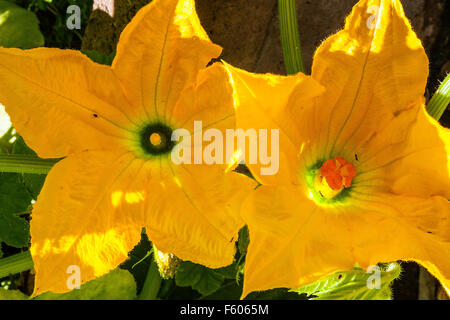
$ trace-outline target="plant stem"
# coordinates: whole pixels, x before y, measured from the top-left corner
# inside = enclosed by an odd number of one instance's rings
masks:
[[[41,159],[35,156],[29,155],[21,155],[15,154],[13,155],[0,155],[0,172],[26,173],[35,174],[47,174],[53,166],[59,160],[55,159]]]
[[[302,51],[298,29],[297,15],[296,10],[296,0],[278,0],[279,12],[280,26],[283,54],[287,75],[295,74],[299,72],[305,73],[305,69],[302,56]]]
[[[450,75],[449,73],[441,84],[438,89],[429,102],[427,106],[427,110],[430,115],[437,120],[439,120],[443,114],[450,102]]]
[[[12,275],[32,269],[34,265],[30,252],[26,251],[0,260],[0,278],[6,277]]]
[[[158,266],[153,256],[152,260],[145,280],[143,288],[139,296],[139,300],[155,300],[159,292],[162,280],[159,273]]]

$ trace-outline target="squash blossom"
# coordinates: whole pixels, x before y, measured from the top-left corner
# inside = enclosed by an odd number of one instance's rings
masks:
[[[356,264],[365,269],[378,263],[402,260],[416,261],[442,282],[448,293],[450,286],[450,140],[450,132],[427,114],[424,107],[424,94],[428,73],[428,60],[420,41],[412,30],[399,0],[362,0],[356,4],[346,21],[345,28],[324,41],[315,53],[311,78],[301,74],[295,76],[257,75],[226,66],[232,75],[238,102],[236,114],[238,127],[246,128],[263,127],[278,128],[280,132],[280,170],[276,176],[263,176],[259,174],[262,163],[248,166],[262,185],[254,191],[242,207],[242,215],[249,228],[250,241],[245,268],[244,296],[250,292],[280,287],[297,288],[336,270],[350,270]]]
[[[228,73],[220,63],[206,68],[209,61],[220,54],[221,48],[211,42],[199,22],[193,0],[155,0],[139,11],[122,33],[112,67],[99,65],[77,51],[40,48],[32,50],[0,49],[0,100],[11,117],[12,123],[28,144],[42,158],[65,158],[52,167],[31,214],[31,250],[36,272],[35,295],[47,291],[62,292],[69,291],[68,278],[79,275],[82,283],[107,273],[126,259],[129,251],[139,242],[142,226],[158,249],[209,267],[221,267],[232,263],[238,231],[243,224],[238,212],[242,199],[254,186],[254,181],[231,171],[225,174],[228,165],[185,164],[175,165],[171,160],[171,152],[177,142],[171,140],[174,129],[183,128],[193,134],[193,120],[202,121],[203,126],[223,130],[235,127],[233,94]]]

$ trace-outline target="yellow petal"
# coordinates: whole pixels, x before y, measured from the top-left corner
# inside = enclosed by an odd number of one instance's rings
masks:
[[[328,38],[316,51],[311,75],[328,89],[317,104],[320,112],[320,125],[316,126],[317,142],[326,146],[324,153],[328,156],[338,155],[346,149],[354,149],[356,153],[358,146],[365,143],[382,131],[386,123],[392,121],[400,114],[412,106],[424,93],[428,72],[428,60],[420,41],[412,30],[410,24],[404,14],[400,1],[396,0],[361,0],[354,7],[343,30]],[[405,128],[398,127],[399,132]]]
[[[57,163],[48,176],[32,212],[31,229],[32,255],[36,272],[35,295],[46,291],[65,292],[74,288],[69,286],[71,274],[77,267],[81,277],[81,283],[97,278],[115,268],[126,259],[129,251],[139,242],[144,212],[144,200],[148,197],[146,188],[149,175],[142,168],[145,162],[136,159],[131,153],[118,153],[99,151],[89,151],[72,155]]]
[[[310,105],[315,97],[321,93],[323,89],[313,79],[300,73],[294,76],[281,76],[270,74],[253,74],[229,65],[225,65],[230,73],[235,91],[237,128],[245,130],[267,130],[268,140],[268,150],[276,150],[271,141],[271,129],[278,130],[279,140],[275,143],[279,149],[279,169],[277,173],[272,175],[261,175],[261,168],[265,166],[260,163],[253,164],[249,162],[249,150],[247,148],[246,163],[257,180],[265,184],[284,184],[292,182],[295,177],[299,159],[299,152],[304,137],[300,136],[296,123],[304,120],[288,116],[294,104],[298,109]],[[291,98],[295,89],[297,93],[295,101]]]
[[[328,273],[339,270],[348,270],[352,268],[355,262],[351,246],[352,236],[347,227],[349,220],[345,215],[340,215],[338,210],[325,210],[317,206],[307,196],[305,190],[297,187],[282,187],[260,186],[245,202],[242,209],[244,218],[249,227],[250,242],[246,259],[244,282],[243,297],[251,292],[283,287],[294,288],[313,281]]]
[[[234,254],[238,231],[244,224],[240,216],[240,207],[245,196],[256,186],[256,182],[231,170],[227,162],[225,141],[226,131],[235,128],[233,92],[229,79],[228,74],[219,62],[204,70],[200,71],[195,82],[184,90],[173,111],[170,121],[175,127],[187,130],[191,137],[191,145],[186,147],[190,152],[188,163],[174,164],[170,158],[162,162],[162,179],[156,180],[150,189],[155,200],[149,200],[146,226],[149,237],[163,251],[172,253],[181,258],[212,267],[219,267],[231,264]],[[215,163],[207,163],[209,154],[206,150],[212,141],[203,141],[209,129],[214,130],[218,136],[211,139],[221,144],[222,154]]]
[[[421,45],[405,17],[399,1],[378,0],[358,2],[348,19],[344,30],[326,40],[316,53],[312,74],[327,90],[311,105],[297,105],[296,101],[301,95],[301,85],[292,90],[285,115],[298,120],[297,136],[302,145],[300,151],[307,166],[334,156],[341,156],[355,164],[357,174],[346,201],[338,203],[334,206],[316,205],[302,185],[305,179],[303,170],[299,170],[299,187],[259,187],[243,205],[243,218],[249,225],[250,239],[245,272],[244,295],[252,291],[281,287],[296,288],[332,271],[350,269],[355,263],[365,268],[378,263],[399,260],[411,260],[420,263],[441,281],[448,292],[450,285],[450,266],[448,259],[450,252],[450,206],[448,201],[450,189],[449,168],[449,132],[428,116],[423,108],[423,96],[427,75],[427,58]],[[370,28],[367,24],[372,13],[377,13],[375,28]],[[289,131],[292,126],[285,123],[282,127]],[[297,137],[292,132],[290,138]]]
[[[42,158],[58,158],[74,152],[90,149],[117,149],[119,144],[117,139],[123,139],[131,123],[120,109],[128,106],[120,86],[110,68],[96,64],[77,51],[42,48],[30,50],[8,49],[0,48],[0,101],[5,107],[15,128],[24,138],[27,144]]]
[[[206,33],[201,26],[195,11],[195,5],[193,0],[154,0],[138,12],[132,21],[121,34],[117,50],[117,54],[113,63],[113,69],[125,88],[133,108],[126,111],[133,117],[141,118],[143,116],[160,118],[164,120],[168,118],[182,90],[194,80],[199,70],[205,67],[210,60],[220,54],[221,48],[211,43]]]
[[[235,243],[239,229],[244,225],[239,216],[240,207],[244,198],[255,185],[254,181],[242,175],[232,172],[225,175],[223,170],[219,166],[197,165],[183,165],[177,166],[168,162],[162,165],[168,165],[171,172],[170,178],[158,181],[152,181],[148,188],[149,197],[147,203],[145,228],[149,237],[161,251],[172,253],[184,260],[189,260],[213,268],[223,267],[232,263],[235,250]]]
[[[384,193],[368,193],[352,191],[351,204],[330,208],[320,207],[304,197],[305,191],[299,188],[262,186],[257,189],[242,207],[244,219],[249,223],[250,243],[247,253],[243,297],[250,292],[282,287],[295,288],[314,281],[320,277],[334,271],[351,269],[354,264],[366,269],[381,262],[388,262],[400,260],[415,261],[421,264],[437,277],[449,292],[450,286],[450,236],[448,232],[450,224],[450,203],[443,197],[421,198],[400,196]]]
[[[428,115],[423,105],[417,110],[411,109],[397,117],[396,121],[386,124],[386,129],[377,136],[373,138],[370,144],[370,148],[367,147],[364,153],[360,153],[360,160],[357,164],[358,174],[354,181],[354,186],[381,190],[398,194],[423,197],[428,197],[438,195],[450,199],[450,130],[442,127],[439,123]],[[397,131],[397,127],[404,127],[404,131]]]
[[[201,134],[209,128],[220,130],[225,138],[225,129],[234,129],[236,124],[233,95],[233,89],[229,80],[228,74],[222,64],[218,63],[214,63],[213,65],[199,72],[195,81],[183,91],[178,102],[174,107],[170,121],[177,128],[182,128],[187,130],[194,134],[194,121],[201,121],[202,127]],[[196,128],[199,133],[201,132]]]
[[[379,262],[387,262],[399,260],[415,261],[429,270],[443,285],[448,293],[450,289],[450,235],[448,231],[450,226],[450,204],[448,200],[442,197],[418,198],[376,193],[365,194],[361,193],[352,198],[359,198],[361,209],[366,209],[352,219],[349,228],[354,235],[353,240],[354,253],[358,263],[363,267],[375,264]]]

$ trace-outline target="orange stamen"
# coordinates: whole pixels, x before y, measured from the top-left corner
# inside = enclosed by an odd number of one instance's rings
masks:
[[[350,187],[353,179],[356,175],[356,171],[353,164],[347,161],[343,158],[338,156],[331,159],[325,161],[320,169],[320,175],[326,179],[327,183],[331,188],[335,190],[339,190],[343,188],[343,187],[348,188]]]

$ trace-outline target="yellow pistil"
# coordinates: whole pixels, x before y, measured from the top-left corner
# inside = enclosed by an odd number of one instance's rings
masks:
[[[315,191],[323,198],[326,199],[332,199],[339,194],[343,190],[343,186],[342,188],[336,190],[330,187],[327,182],[325,178],[322,176],[321,177],[320,170],[315,177],[313,186]]]
[[[155,147],[160,145],[162,141],[161,135],[157,133],[152,133],[150,136],[150,142],[154,147],[155,145]]]

